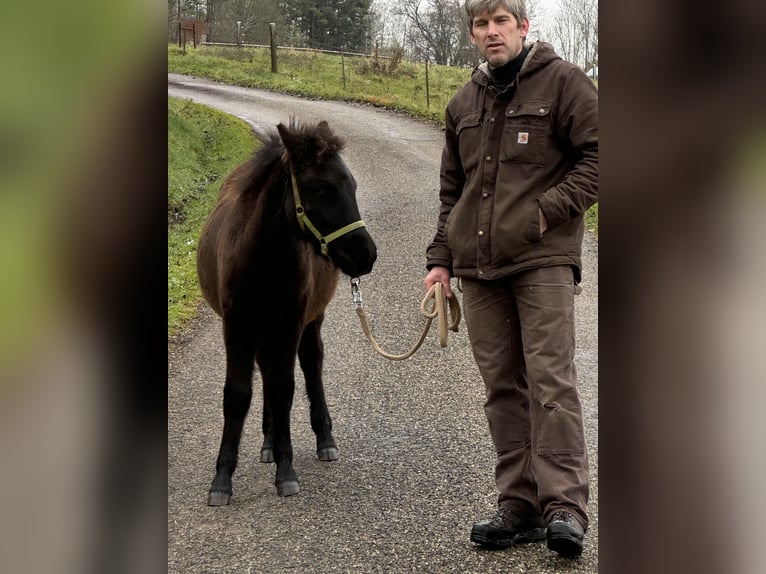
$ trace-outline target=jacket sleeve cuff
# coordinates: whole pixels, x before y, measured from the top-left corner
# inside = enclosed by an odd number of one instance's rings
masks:
[[[451,277],[453,275],[452,262],[448,260],[434,259],[428,259],[426,264],[426,268],[429,272],[433,267],[440,266],[444,267],[448,269]]]

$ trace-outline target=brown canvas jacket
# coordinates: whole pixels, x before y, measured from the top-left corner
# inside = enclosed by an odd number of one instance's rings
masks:
[[[562,60],[548,43],[534,43],[514,83],[499,95],[490,83],[485,63],[474,70],[471,80],[455,94],[446,109],[446,143],[443,151],[440,178],[440,210],[436,235],[427,250],[427,267],[441,265],[449,268],[453,275],[494,280],[524,269],[566,264],[574,266],[576,281],[580,280],[584,212],[597,201],[598,179],[598,90],[581,69]],[[540,237],[538,206],[546,216],[549,228]]]

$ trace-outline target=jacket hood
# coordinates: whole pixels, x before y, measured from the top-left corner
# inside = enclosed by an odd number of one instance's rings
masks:
[[[529,52],[521,67],[518,77],[521,79],[525,76],[546,65],[554,60],[561,59],[551,44],[539,41],[529,45],[528,43]],[[489,64],[485,61],[475,68],[472,74],[472,80],[477,83],[484,86],[489,83]]]

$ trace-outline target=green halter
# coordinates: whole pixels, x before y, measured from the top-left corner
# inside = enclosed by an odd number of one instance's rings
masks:
[[[324,237],[311,222],[302,205],[298,189],[298,185],[292,167],[290,167],[290,173],[291,177],[293,194],[298,222],[302,230],[305,231],[307,227],[320,243],[321,254],[328,257],[328,244],[332,241],[354,230],[365,226],[364,220],[358,220],[342,227],[335,231],[325,236]]]

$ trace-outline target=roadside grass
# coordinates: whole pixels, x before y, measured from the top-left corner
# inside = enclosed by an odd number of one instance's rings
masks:
[[[251,154],[255,147],[256,141],[248,125],[243,121],[188,100],[168,98],[168,338],[178,334],[194,315],[201,296],[196,274],[196,245],[203,224],[215,203],[222,180],[232,169]]]
[[[584,220],[586,229],[594,232],[594,234],[598,235],[598,209],[599,205],[596,202],[584,215]]]

